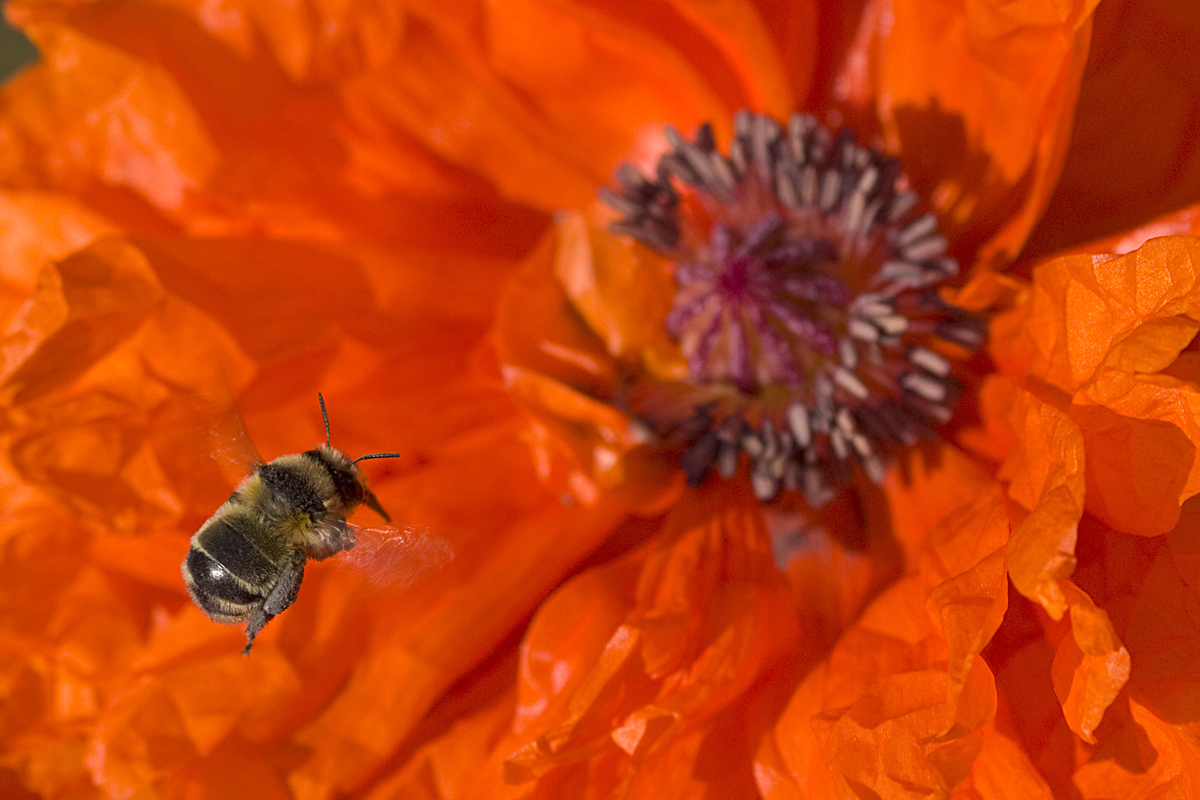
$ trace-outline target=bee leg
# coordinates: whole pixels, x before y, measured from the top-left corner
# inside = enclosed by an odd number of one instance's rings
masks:
[[[304,550],[292,550],[292,558],[284,567],[277,582],[256,609],[252,612],[246,628],[247,644],[243,651],[243,655],[248,655],[255,638],[268,622],[291,605],[297,598],[307,557]]]
[[[309,558],[317,561],[321,561],[339,553],[353,548],[356,543],[356,534],[354,529],[343,520],[330,523],[316,540],[309,544],[307,552]]]

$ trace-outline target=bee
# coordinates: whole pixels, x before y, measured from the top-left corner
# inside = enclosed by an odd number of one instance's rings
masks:
[[[253,641],[266,624],[296,601],[307,559],[322,560],[355,547],[356,534],[345,518],[362,504],[390,523],[390,518],[368,486],[357,464],[363,460],[398,457],[399,453],[376,453],[352,459],[330,445],[329,423],[323,398],[318,395],[326,432],[326,443],[299,454],[285,455],[259,465],[236,488],[225,503],[195,533],[181,568],[184,583],[194,603],[214,621],[227,624],[246,622],[247,642],[242,654],[249,654]]]

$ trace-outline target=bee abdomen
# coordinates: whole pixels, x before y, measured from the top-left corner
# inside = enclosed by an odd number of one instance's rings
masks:
[[[300,469],[274,462],[258,467],[258,474],[263,483],[265,489],[272,493],[287,506],[302,511],[315,521],[319,521],[325,514],[327,509],[318,489]]]
[[[281,564],[288,557],[289,549],[284,542],[268,535],[261,522],[246,514],[235,511],[210,520],[201,530],[196,537],[195,545],[200,548],[216,562],[235,577],[252,586],[270,585],[279,573]]]
[[[233,576],[227,568],[208,554],[193,546],[189,551],[184,563],[185,583],[197,605],[213,619],[230,621],[244,618],[262,600],[262,596],[247,589]]]

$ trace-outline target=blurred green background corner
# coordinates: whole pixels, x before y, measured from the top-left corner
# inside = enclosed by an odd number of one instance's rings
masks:
[[[13,29],[4,21],[0,18],[0,84],[4,83],[22,68],[35,61],[37,57],[37,52],[33,44],[20,32]],[[6,4],[0,0],[0,12]]]

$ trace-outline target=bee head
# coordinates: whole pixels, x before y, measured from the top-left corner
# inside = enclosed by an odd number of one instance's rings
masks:
[[[358,462],[373,459],[398,457],[400,453],[378,453],[365,455],[352,460],[345,454],[331,446],[328,416],[322,395],[318,393],[318,397],[326,432],[326,442],[313,451],[326,466],[345,505],[349,509],[360,504],[365,505],[377,513],[387,521],[392,521],[368,486],[366,477],[358,467]]]

